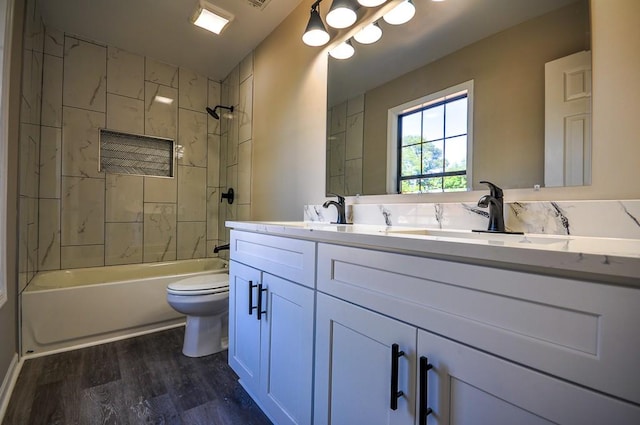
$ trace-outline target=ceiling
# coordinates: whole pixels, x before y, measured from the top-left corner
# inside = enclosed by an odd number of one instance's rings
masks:
[[[190,23],[189,19],[196,8],[197,0],[38,0],[45,25],[90,40],[106,44],[168,63],[185,67],[218,81],[223,80],[235,66],[269,34],[300,4],[301,0],[269,0],[262,9],[252,6],[249,0],[208,0],[236,17],[220,35],[213,34]],[[300,28],[300,36],[305,28]]]

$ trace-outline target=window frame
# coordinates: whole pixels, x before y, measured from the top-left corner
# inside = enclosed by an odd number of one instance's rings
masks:
[[[399,117],[412,111],[423,107],[437,99],[444,98],[463,91],[467,90],[467,165],[466,169],[467,181],[467,190],[472,190],[473,128],[473,94],[474,80],[470,80],[430,94],[394,107],[388,110],[387,135],[387,194],[400,194],[399,157],[398,151],[399,149]],[[414,195],[419,193],[408,193],[402,195]]]

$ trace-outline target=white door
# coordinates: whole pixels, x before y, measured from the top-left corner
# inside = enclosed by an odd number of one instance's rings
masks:
[[[383,425],[392,424],[397,425],[414,424],[415,392],[415,356],[416,328],[318,292],[317,299],[316,328],[316,357],[314,423],[330,425]],[[394,343],[403,352],[402,356],[392,359],[392,352]],[[392,360],[397,366],[397,379],[392,378]],[[398,406],[392,407],[394,400]]]
[[[311,424],[313,376],[314,306],[314,290],[265,273],[262,282],[266,289],[262,301],[262,310],[267,312],[261,321],[262,331],[260,395],[263,407],[270,412],[270,416],[278,425]]]
[[[426,402],[421,391],[416,405],[430,408],[434,411],[426,417],[427,421],[418,421],[417,425],[510,425],[514,424],[523,425],[558,424],[568,425],[609,424],[640,424],[640,407],[620,401],[535,371],[419,329],[418,334],[418,358],[426,357],[433,368],[426,372],[424,384],[428,388]]]
[[[549,62],[545,64],[545,186],[568,186],[587,185],[591,183],[591,51],[583,51]]]
[[[260,375],[260,324],[256,308],[249,309],[257,305],[257,297],[258,293],[257,286],[260,282],[262,272],[231,260],[229,271],[229,282],[230,286],[229,297],[229,349],[228,353],[229,365],[238,375],[243,386],[254,396],[258,394],[258,386]]]

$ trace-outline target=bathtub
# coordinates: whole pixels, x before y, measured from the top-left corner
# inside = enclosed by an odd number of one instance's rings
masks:
[[[21,346],[23,355],[34,355],[47,352],[61,351],[181,325],[186,319],[174,310],[166,303],[166,287],[170,282],[197,275],[228,272],[228,262],[217,258],[178,261],[39,272],[21,294]]]

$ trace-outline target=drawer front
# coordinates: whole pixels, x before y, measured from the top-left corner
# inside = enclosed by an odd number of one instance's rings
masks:
[[[640,290],[493,268],[319,243],[317,289],[447,337],[586,386],[635,402],[640,404],[640,369],[637,362],[640,357]]]
[[[311,287],[315,286],[315,242],[254,233],[231,230],[230,255],[232,260],[248,265],[277,276]]]

